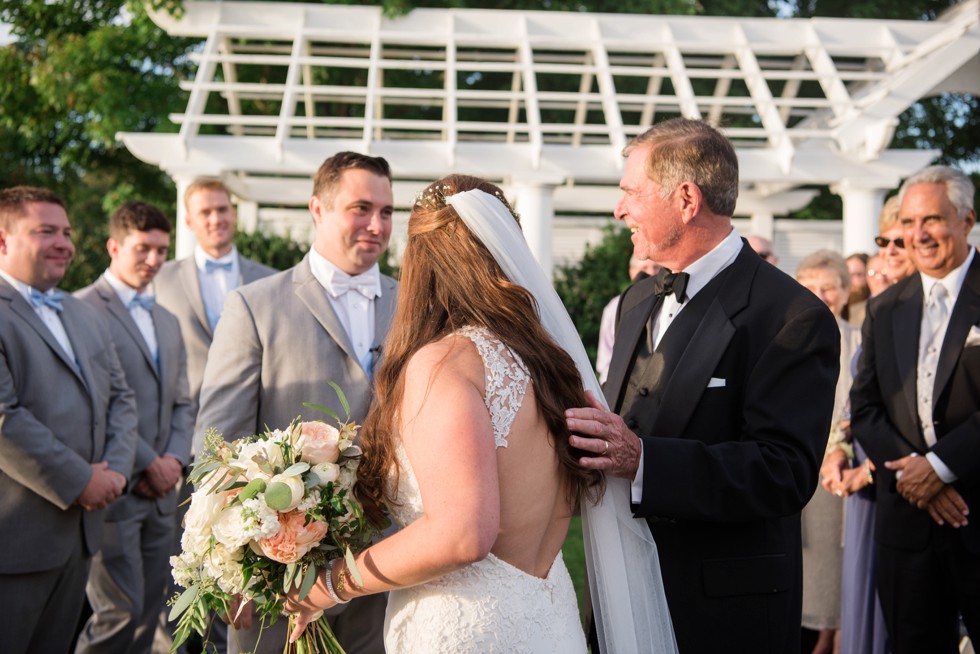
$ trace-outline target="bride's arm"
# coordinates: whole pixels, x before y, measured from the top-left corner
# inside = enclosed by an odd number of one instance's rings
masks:
[[[399,409],[401,438],[418,482],[425,511],[421,518],[356,556],[355,560],[363,581],[360,586],[351,586],[351,574],[344,574],[344,582],[339,591],[342,600],[424,583],[486,557],[497,538],[499,527],[499,496],[495,446],[490,417],[484,402],[484,366],[475,348],[467,339],[456,337],[426,346],[411,359],[406,369],[403,401]],[[305,614],[333,605],[321,578],[302,605],[290,602],[287,608],[303,607]],[[342,562],[338,560],[331,571],[333,588],[337,589]]]

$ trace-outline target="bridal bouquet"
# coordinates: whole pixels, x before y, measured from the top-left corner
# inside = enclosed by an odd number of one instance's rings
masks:
[[[306,596],[330,560],[344,555],[356,582],[361,583],[351,553],[367,546],[373,536],[351,491],[361,450],[353,444],[359,426],[350,420],[349,407],[339,387],[331,383],[348,415],[344,421],[328,408],[307,404],[332,416],[340,429],[322,422],[294,422],[285,430],[276,429],[227,444],[215,430],[209,430],[204,449],[188,479],[196,486],[185,518],[181,555],[171,558],[174,580],[186,590],[171,602],[170,620],[178,620],[174,641],[174,651],[195,631],[204,636],[211,609],[224,616],[247,601],[252,601],[265,627],[278,619],[282,611],[282,597],[292,588],[299,589],[301,598]],[[310,624],[295,645],[298,654],[331,654],[343,652],[324,617]]]

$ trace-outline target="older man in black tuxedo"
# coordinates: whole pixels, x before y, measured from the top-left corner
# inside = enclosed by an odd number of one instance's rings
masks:
[[[899,215],[906,251],[919,272],[903,280],[870,301],[863,329],[863,349],[852,397],[852,431],[876,465],[878,579],[879,593],[894,654],[958,652],[957,612],[961,613],[973,638],[980,636],[980,530],[967,519],[968,508],[980,505],[980,261],[966,239],[976,221],[973,185],[965,174],[944,166],[932,166],[910,177],[901,188]]]
[[[758,256],[731,226],[738,186],[738,165],[733,146],[724,136],[701,121],[674,119],[656,125],[628,146],[622,197],[615,214],[634,231],[635,252],[669,269],[631,286],[623,296],[615,347],[605,391],[612,413],[598,406],[568,411],[573,446],[595,453],[581,464],[632,480],[634,515],[647,518],[659,549],[665,589],[680,652],[798,653],[801,613],[801,549],[800,512],[814,491],[829,429],[839,366],[840,337],[832,314],[814,295]]]

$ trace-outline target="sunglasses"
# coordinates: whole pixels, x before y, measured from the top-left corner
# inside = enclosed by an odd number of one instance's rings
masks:
[[[900,237],[893,239],[889,239],[879,235],[875,237],[874,241],[878,247],[883,249],[887,247],[890,243],[894,243],[896,247],[900,249],[904,249],[905,247],[904,239]]]

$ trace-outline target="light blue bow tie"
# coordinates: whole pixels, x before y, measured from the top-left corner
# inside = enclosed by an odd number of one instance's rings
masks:
[[[128,304],[128,308],[132,309],[133,308],[139,306],[149,312],[151,311],[155,303],[155,295],[145,294],[138,294],[132,298]]]
[[[211,273],[217,270],[231,271],[233,265],[231,261],[225,261],[223,262],[206,259],[205,264],[205,273]]]
[[[332,293],[335,297],[339,297],[348,291],[352,290],[358,292],[369,299],[373,299],[377,294],[378,278],[370,273],[366,273],[358,276],[341,278],[335,274],[331,281]]]
[[[32,288],[30,292],[30,300],[34,307],[40,307],[44,304],[60,314],[63,310],[62,302],[65,295],[61,292],[56,290],[44,293]]]

